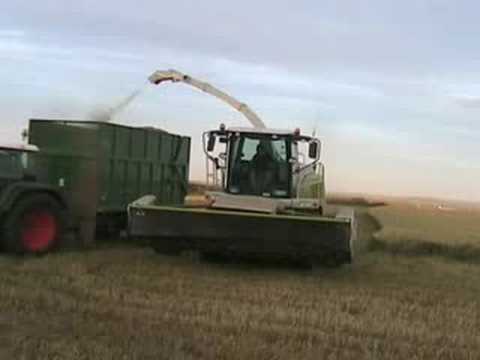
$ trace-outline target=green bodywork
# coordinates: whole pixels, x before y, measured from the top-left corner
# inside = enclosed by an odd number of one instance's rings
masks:
[[[311,173],[306,175],[302,181],[302,182],[298,189],[299,193],[299,198],[310,199],[317,199],[321,200],[325,199],[326,195],[325,188],[325,181],[323,171],[320,173]]]
[[[351,244],[354,234],[351,213],[336,217],[306,216],[251,213],[240,211],[233,211],[133,204],[130,208],[130,233],[136,237],[150,240],[153,247],[158,251],[166,253],[175,253],[185,250],[191,249],[206,253],[227,254],[305,260],[310,263],[328,261],[336,265],[351,262]]]

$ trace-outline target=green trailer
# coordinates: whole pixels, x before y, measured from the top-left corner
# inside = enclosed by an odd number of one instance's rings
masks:
[[[52,236],[58,237],[65,231],[70,230],[83,244],[94,241],[95,230],[111,232],[126,228],[126,213],[128,204],[145,194],[155,194],[161,203],[167,205],[181,205],[187,192],[189,171],[190,138],[149,127],[131,127],[111,123],[83,121],[33,119],[29,121],[28,142],[36,147],[37,151],[5,148],[2,154],[5,158],[0,169],[0,220],[2,238],[8,238],[7,250],[34,252],[47,250],[51,245],[39,246],[37,242],[55,242]],[[8,174],[12,171],[6,168],[17,160],[19,172],[15,180]],[[22,245],[22,237],[34,239],[31,248]],[[38,198],[33,209],[27,198],[32,196]],[[38,216],[28,217],[27,213],[31,207]],[[32,223],[40,235],[33,234]],[[30,228],[17,232],[16,228]],[[39,209],[45,206],[53,211]],[[16,210],[19,201],[22,209]]]

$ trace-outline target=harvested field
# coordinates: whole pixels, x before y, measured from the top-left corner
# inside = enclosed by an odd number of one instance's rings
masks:
[[[381,207],[361,209],[358,259],[355,264],[336,269],[316,269],[312,271],[270,264],[222,264],[200,261],[191,256],[175,257],[159,256],[149,249],[125,245],[107,245],[91,251],[61,253],[31,258],[0,257],[0,358],[49,359],[246,359],[438,359],[476,359],[480,351],[480,269],[475,253],[465,259],[424,251],[394,251],[396,244],[407,239],[453,247],[466,244],[475,249],[478,244],[474,236],[480,228],[474,221],[480,213],[472,211],[469,219],[437,209],[421,208],[414,212],[415,205],[396,203]]]
[[[397,200],[389,203],[390,206],[371,209],[370,213],[380,222],[383,227],[376,235],[370,247],[396,254],[417,255],[438,255],[453,259],[476,262],[480,262],[480,234],[479,209],[465,204],[410,201],[401,202]]]

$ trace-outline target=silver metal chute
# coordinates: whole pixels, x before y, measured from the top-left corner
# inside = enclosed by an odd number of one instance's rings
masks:
[[[216,97],[225,102],[244,115],[254,128],[266,128],[266,126],[260,118],[250,107],[224,92],[218,89],[206,82],[198,80],[188,75],[182,73],[176,70],[171,69],[169,70],[159,70],[154,72],[149,78],[150,82],[157,85],[165,81],[178,82],[182,82],[192,86],[206,93]]]

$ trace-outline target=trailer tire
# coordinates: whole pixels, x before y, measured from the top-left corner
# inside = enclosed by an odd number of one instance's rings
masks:
[[[47,193],[24,194],[15,204],[12,209],[8,214],[2,226],[2,246],[5,251],[18,254],[33,253],[37,254],[49,252],[56,248],[60,243],[66,233],[67,219],[66,210],[57,200]]]

